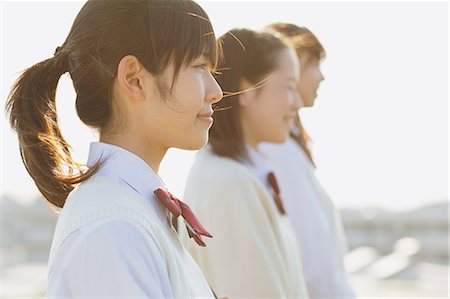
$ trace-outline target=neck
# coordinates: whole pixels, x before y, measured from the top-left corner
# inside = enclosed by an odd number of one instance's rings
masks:
[[[255,140],[253,140],[249,138],[247,139],[245,139],[245,143],[252,148],[252,149],[257,150],[257,149],[259,142]]]
[[[100,135],[100,142],[102,142],[119,146],[135,154],[145,161],[152,169],[157,174],[159,169],[160,164],[166,153],[168,149],[166,148],[144,144],[141,140],[137,140],[129,134],[117,134],[113,135]]]
[[[257,134],[255,134],[255,132],[251,130],[244,117],[241,122],[242,127],[242,131],[244,142],[247,145],[256,150],[259,143],[261,142],[259,138],[257,138]]]

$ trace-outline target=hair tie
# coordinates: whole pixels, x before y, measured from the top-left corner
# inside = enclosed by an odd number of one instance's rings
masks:
[[[54,55],[55,56],[61,51],[62,47],[58,46],[55,50]]]
[[[66,52],[63,51],[63,47],[59,46],[55,49],[54,56],[54,58],[57,60],[59,65],[60,65],[64,72],[68,71],[71,69],[71,65],[70,61],[69,56]]]

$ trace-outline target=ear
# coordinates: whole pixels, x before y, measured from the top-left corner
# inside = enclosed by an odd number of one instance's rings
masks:
[[[240,107],[247,107],[252,103],[254,102],[255,96],[255,91],[250,89],[254,86],[250,82],[243,78],[241,78],[240,83],[240,91],[244,91],[243,93],[239,94],[238,98]],[[247,91],[244,90],[249,90]]]
[[[144,85],[143,83],[145,70],[142,65],[136,57],[132,55],[128,55],[123,57],[120,61],[118,66],[117,77],[118,85],[120,92],[124,93],[133,98],[140,99],[145,99]]]

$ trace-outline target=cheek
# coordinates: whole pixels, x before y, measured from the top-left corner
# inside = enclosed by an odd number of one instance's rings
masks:
[[[313,82],[310,77],[304,77],[306,78],[302,78],[302,80],[300,83],[300,93],[304,95],[307,94],[309,94],[312,89],[314,88],[313,83]]]
[[[264,100],[265,111],[264,113],[267,118],[273,119],[285,114],[285,113],[289,108],[290,95],[289,91],[285,88],[274,88],[266,91],[262,100]]]
[[[289,90],[285,88],[281,90],[280,90],[274,98],[277,109],[281,113],[286,113],[286,111],[290,110],[290,104],[293,99],[292,98],[292,91]]]
[[[196,116],[201,110],[203,105],[204,91],[201,84],[199,84],[196,82],[192,82],[192,84],[183,88],[178,89],[174,98],[176,102],[176,111],[184,114],[183,118],[192,118]]]
[[[271,127],[278,130],[279,126],[284,122],[284,118],[288,112],[288,102],[287,98],[279,96],[271,99],[270,104],[267,105],[265,111],[261,115],[259,122],[263,124],[265,128]]]
[[[301,74],[301,77],[300,82],[303,83],[304,87],[310,86],[311,84],[314,80],[315,74],[314,69],[308,68]]]

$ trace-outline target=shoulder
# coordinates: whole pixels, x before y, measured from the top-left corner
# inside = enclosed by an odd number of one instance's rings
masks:
[[[143,261],[150,262],[155,265],[164,265],[163,253],[151,233],[138,223],[121,217],[106,217],[92,222],[75,231],[67,237],[61,245],[55,257],[54,268],[58,269],[62,265],[72,264],[77,261],[82,262],[91,261],[91,263],[108,265],[110,263],[114,264]]]
[[[49,293],[60,294],[69,293],[76,297],[84,297],[80,294],[112,294],[116,295],[124,293],[130,294],[149,295],[153,294],[162,297],[161,292],[166,289],[170,291],[170,285],[167,272],[165,259],[162,251],[149,232],[138,223],[118,217],[109,217],[96,220],[72,233],[62,244],[56,255],[53,266],[49,268]]]
[[[82,244],[82,247],[87,247],[114,250],[138,248],[149,247],[154,248],[158,250],[154,238],[148,230],[147,230],[139,223],[123,217],[106,217],[94,221],[84,226],[68,237],[62,245],[62,249],[67,244],[78,245]]]
[[[282,172],[285,169],[297,169],[305,167],[311,163],[309,159],[302,148],[298,145],[296,141],[291,138],[281,144],[267,143],[263,143],[258,147],[263,156],[266,161],[267,161],[276,171],[279,167]]]
[[[130,197],[136,197],[137,193],[132,191],[124,185],[109,178],[104,176],[94,176],[79,184],[69,195],[66,203],[70,203],[72,201],[76,201],[72,198],[76,198],[77,203],[80,201],[87,201],[92,204],[94,204],[91,198],[95,198],[95,203],[103,202],[111,203],[111,199],[112,200],[116,198]]]
[[[279,157],[285,159],[287,154],[288,155],[297,155],[303,151],[301,148],[292,138],[288,138],[285,142],[279,144],[275,143],[270,143],[266,142],[262,143],[258,146],[259,151],[266,157],[271,158],[275,157]]]
[[[270,196],[262,183],[242,164],[230,158],[218,156],[214,154],[207,154],[202,153],[196,159],[187,179],[184,195],[184,199],[193,205],[197,209],[209,209],[210,207],[216,209],[226,204],[230,209],[233,204],[234,206],[258,204],[262,199]]]
[[[93,177],[77,186],[70,194],[59,216],[54,235],[52,246],[52,251],[57,250],[64,241],[74,234],[83,231],[92,231],[95,226],[97,233],[101,232],[105,233],[109,231],[108,228],[116,225],[117,221],[104,223],[102,226],[98,226],[100,220],[112,217],[121,219],[120,223],[122,229],[133,227],[125,221],[129,221],[137,227],[145,227],[149,233],[153,233],[158,232],[158,227],[157,217],[154,210],[148,200],[132,190],[108,178],[99,176]]]
[[[111,214],[126,215],[134,217],[138,214],[147,215],[152,215],[153,210],[150,204],[146,199],[129,187],[105,176],[95,176],[78,185],[69,195],[60,215],[60,219],[66,219],[71,221],[90,218],[94,219],[107,216]]]
[[[193,183],[197,180],[199,180],[203,183],[213,183],[219,180],[222,183],[233,184],[237,182],[247,182],[257,180],[243,164],[231,158],[216,155],[210,150],[201,150],[198,154],[195,159],[194,163],[189,173],[188,180]]]

